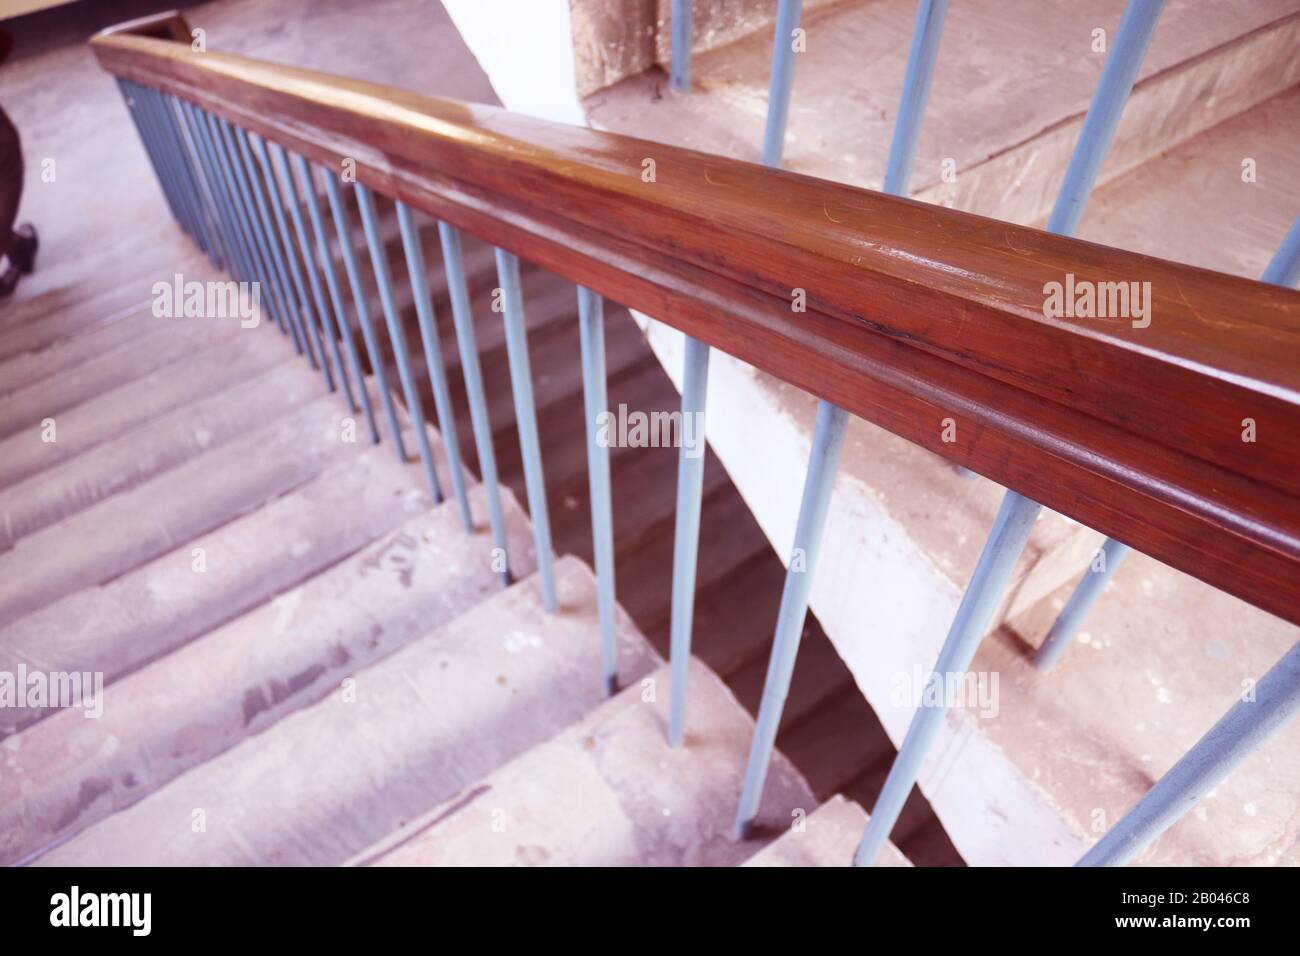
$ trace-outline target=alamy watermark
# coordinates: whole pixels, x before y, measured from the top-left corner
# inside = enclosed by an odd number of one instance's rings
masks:
[[[596,441],[600,447],[683,447],[687,458],[698,458],[705,451],[704,416],[702,412],[684,413],[679,410],[646,412],[638,410],[629,411],[627,404],[620,404],[616,412],[602,411],[596,415]]]
[[[1073,273],[1067,273],[1064,282],[1050,281],[1043,285],[1044,298],[1043,315],[1048,318],[1075,318],[1128,319],[1134,329],[1147,328],[1151,323],[1151,283],[1134,281],[1099,282],[1076,279]]]
[[[995,718],[999,712],[999,674],[995,672],[931,672],[917,663],[910,672],[898,672],[893,675],[890,695],[891,703],[897,706],[910,708],[925,707],[962,707],[976,710],[982,718]]]
[[[103,715],[104,672],[28,671],[26,664],[19,664],[17,672],[0,671],[0,708],[62,709],[83,708],[85,718],[97,719]]]
[[[161,281],[154,283],[151,290],[154,297],[152,313],[157,318],[237,318],[244,329],[257,327],[261,321],[260,298],[260,283],[240,281],[208,281],[186,280],[182,274],[176,273],[172,282]]]

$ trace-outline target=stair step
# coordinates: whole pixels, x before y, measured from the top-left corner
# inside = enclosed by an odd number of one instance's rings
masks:
[[[542,610],[536,575],[501,592],[432,633],[355,674],[355,699],[335,693],[182,775],[143,800],[88,829],[39,859],[41,865],[103,864],[204,865],[327,865],[339,863],[581,717],[602,699],[594,577],[582,563],[567,557],[556,564],[561,610],[553,615]],[[622,614],[618,623],[621,675],[633,684],[656,665],[656,657]],[[195,832],[196,807],[206,815],[206,832]]]
[[[101,719],[87,720],[76,708],[60,712],[24,730],[0,756],[0,863],[11,863],[62,840],[150,794],[185,771],[225,751],[294,710],[313,704],[347,677],[467,611],[502,588],[493,566],[491,538],[485,525],[465,533],[455,503],[449,501],[403,525],[333,567],[111,685],[104,694]],[[507,491],[503,498],[512,564],[522,575],[535,567],[527,519]],[[481,515],[486,508],[482,486],[473,489],[472,508]]]
[[[194,403],[177,408],[89,450],[0,491],[0,551],[12,546],[15,541],[118,493],[124,492],[249,431],[250,423],[273,420],[321,396],[322,379],[305,364],[287,359],[260,375]]]
[[[303,484],[332,463],[357,455],[363,446],[342,440],[346,407],[337,396],[327,395],[155,478],[26,537],[0,556],[0,626],[74,590],[103,583]]]
[[[43,441],[43,428],[37,424],[0,440],[0,488],[12,484],[63,462],[175,408],[205,398],[259,374],[295,355],[292,347],[259,337],[239,335],[227,342],[201,350],[149,374],[114,388],[59,413],[56,418],[56,442]]]
[[[5,396],[0,406],[0,437],[5,437],[83,402],[90,400],[117,386],[142,377],[191,354],[196,350],[228,341],[241,330],[235,322],[199,320],[189,321],[181,320],[168,325],[63,371],[32,383]],[[244,333],[270,339],[270,334],[263,330],[248,330]]]
[[[0,629],[0,668],[14,673],[21,663],[53,671],[101,672],[108,684],[327,568],[432,505],[418,465],[396,462],[391,447],[379,446],[325,470],[295,490],[200,537],[196,537],[105,584],[73,592]],[[0,736],[34,721],[41,713],[10,707],[0,711]],[[194,572],[195,548],[205,555],[205,572]]]
[[[665,737],[670,678],[666,666],[650,676],[653,683],[630,686],[571,727],[474,784],[417,822],[352,861],[391,866],[501,865],[656,866],[736,865],[789,825],[793,813],[816,805],[805,783],[781,754],[774,756],[753,838],[737,842],[731,830],[754,724],[718,678],[698,661],[691,661],[689,727],[685,746],[670,749]],[[644,700],[650,687],[655,699]]]
[[[867,813],[856,803],[837,794],[797,824],[745,862],[744,866],[763,867],[844,867],[849,866],[868,819]],[[892,843],[887,843],[881,853],[877,866],[890,867],[907,867],[912,865]]]
[[[78,334],[51,344],[47,347],[0,360],[0,393],[7,394],[109,352],[157,329],[161,321],[145,307],[118,320],[84,330]]]

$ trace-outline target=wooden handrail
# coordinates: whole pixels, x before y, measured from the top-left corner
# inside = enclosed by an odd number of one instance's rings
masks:
[[[181,97],[336,170],[353,159],[359,181],[710,344],[1271,612],[1300,623],[1300,293],[917,202],[702,153],[237,56],[193,50],[155,36],[190,36],[182,18],[168,13],[134,29],[107,30],[91,41],[101,65],[111,73]],[[1148,322],[1045,317],[1046,287],[1082,283],[1149,282]],[[946,417],[957,421],[957,443],[941,440]],[[806,293],[806,312],[791,309],[796,289]],[[1254,442],[1243,441],[1245,418],[1254,421]]]

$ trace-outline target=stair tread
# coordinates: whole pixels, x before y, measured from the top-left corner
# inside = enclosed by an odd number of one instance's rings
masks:
[[[17,482],[77,455],[174,408],[197,401],[254,376],[291,357],[294,351],[254,336],[235,336],[231,341],[199,351],[151,373],[108,390],[56,414],[57,442],[43,442],[40,427],[29,427],[0,440],[0,487]]]
[[[844,867],[850,865],[858,843],[869,818],[867,813],[855,802],[836,793],[802,821],[802,828],[795,826],[746,861],[744,866],[765,867]],[[912,865],[891,842],[887,842],[876,865],[886,867],[906,867]]]
[[[448,501],[385,534],[342,561],[108,686],[101,703],[102,717],[87,721],[76,708],[60,712],[21,731],[5,759],[0,781],[0,862],[10,863],[69,836],[158,789],[184,771],[224,751],[296,709],[313,704],[345,678],[465,612],[500,590],[500,577],[493,567],[491,538],[485,526],[465,532],[455,502]],[[534,570],[528,521],[508,491],[503,497],[512,565],[523,575]],[[475,513],[485,512],[483,488],[475,487],[470,500]]]
[[[435,631],[355,674],[355,700],[336,693],[273,724],[267,730],[187,772],[133,806],[111,816],[38,859],[40,865],[91,863],[328,865],[342,861],[580,717],[601,699],[594,578],[582,563],[567,557],[556,564],[561,611],[550,615],[542,609],[535,575],[497,594]],[[657,659],[624,615],[618,621],[621,674],[633,683],[655,665]],[[194,808],[206,813],[206,832],[193,832]]]
[[[792,812],[813,807],[814,799],[799,775],[780,753],[774,755],[753,837],[739,842],[732,839],[731,828],[754,724],[717,677],[697,661],[691,661],[688,738],[682,748],[668,748],[665,735],[670,679],[666,666],[653,673],[654,701],[645,701],[646,686],[630,686],[572,726],[485,777],[426,815],[424,820],[393,835],[352,862],[379,865],[650,865],[736,865],[788,825]]]

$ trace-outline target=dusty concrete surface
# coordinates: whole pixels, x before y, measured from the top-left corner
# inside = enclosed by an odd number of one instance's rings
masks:
[[[865,811],[852,801],[836,795],[748,860],[743,865],[758,867],[846,867],[850,865],[859,841],[869,819]],[[880,867],[905,867],[911,865],[891,842],[887,842],[876,864]]]

